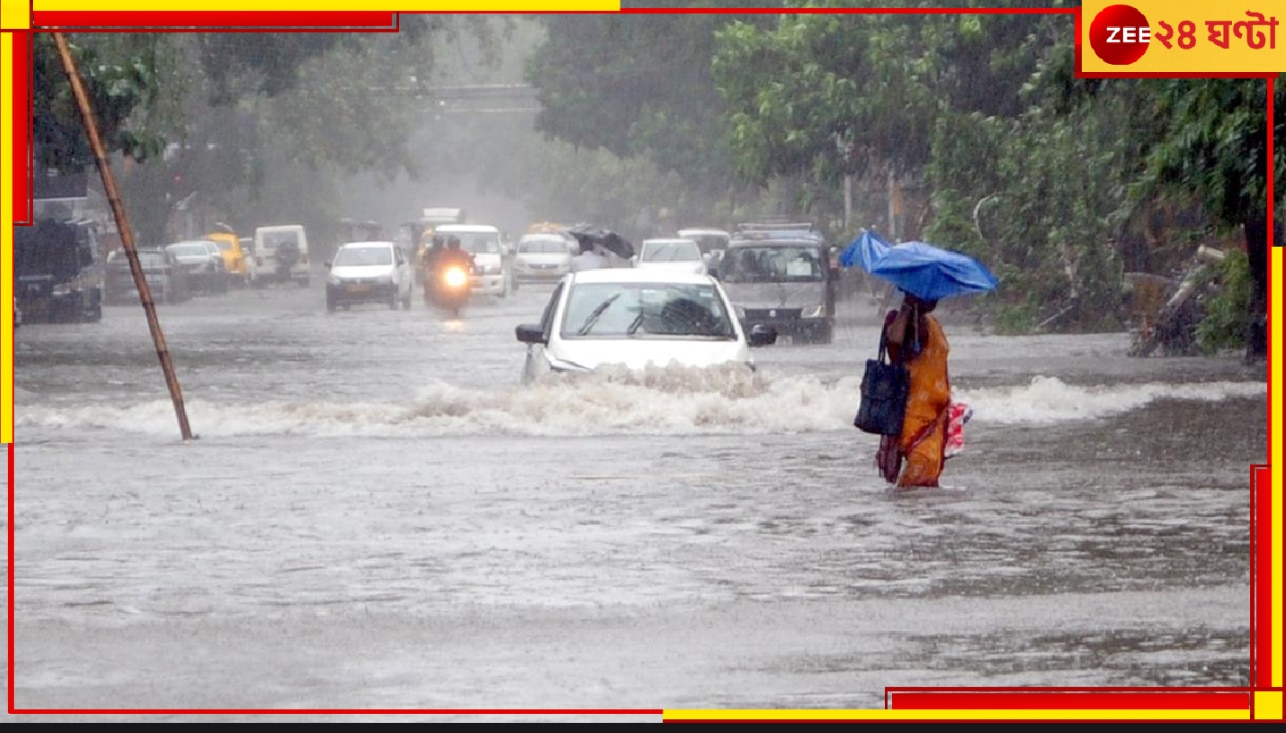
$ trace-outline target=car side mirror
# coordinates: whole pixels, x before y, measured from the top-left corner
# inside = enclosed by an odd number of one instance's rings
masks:
[[[516,327],[515,331],[517,340],[527,344],[546,344],[543,327],[539,324],[523,324]]]
[[[752,328],[748,337],[748,345],[751,347],[760,347],[775,344],[778,336],[777,329],[772,326],[761,324],[756,324]]]

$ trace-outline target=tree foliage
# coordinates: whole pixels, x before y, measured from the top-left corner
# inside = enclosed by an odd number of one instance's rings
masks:
[[[537,88],[541,109],[536,121],[537,128],[550,137],[593,150],[601,147],[620,158],[644,156],[662,170],[676,172],[692,189],[725,193],[733,178],[722,102],[713,85],[710,66],[716,31],[741,16],[721,14],[691,14],[627,16],[603,15],[542,15],[548,40],[531,57],[526,78]],[[745,16],[745,22],[762,25],[766,16]]]
[[[90,102],[96,114],[96,126],[108,152],[123,152],[141,161],[158,155],[165,142],[160,135],[133,127],[129,123],[136,110],[157,105],[165,51],[165,40],[156,36],[125,34],[122,39],[103,35],[86,37],[87,44],[68,36],[68,45]],[[93,164],[93,154],[80,112],[52,35],[45,33],[32,33],[32,126],[34,159],[41,167],[61,171],[76,171]],[[107,45],[107,55],[99,49]]]

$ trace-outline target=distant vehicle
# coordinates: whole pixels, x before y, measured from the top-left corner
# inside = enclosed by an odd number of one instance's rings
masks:
[[[215,242],[221,253],[230,284],[234,286],[243,286],[249,283],[249,274],[247,260],[249,253],[243,250],[242,239],[229,229],[220,231],[213,231],[207,234],[203,238]]]
[[[690,239],[697,243],[707,264],[719,261],[731,238],[730,232],[722,229],[693,227],[680,229],[676,232],[679,238]]]
[[[517,281],[556,281],[570,271],[571,260],[578,248],[576,241],[567,236],[556,232],[527,234],[521,237],[515,245],[514,262],[514,275]]]
[[[781,334],[789,334],[795,343],[828,343],[832,342],[836,311],[835,301],[839,275],[832,259],[832,249],[819,233],[789,225],[794,228],[743,230],[734,235],[714,272],[723,284],[737,309],[738,316],[748,329],[756,325],[771,325]]]
[[[305,288],[310,282],[308,237],[302,225],[277,225],[257,227],[254,237],[254,261],[252,285],[262,287],[270,283],[281,283],[294,282]]]
[[[532,222],[528,227],[527,234],[537,234],[560,233],[565,231],[567,227],[565,225],[554,222],[544,221]]]
[[[25,322],[98,322],[102,315],[104,265],[100,257],[96,229],[91,221],[70,219],[41,219],[32,226],[14,226],[14,282],[16,307],[21,310]]]
[[[467,212],[464,208],[444,207],[431,207],[422,209],[421,214],[413,224],[403,226],[409,230],[415,244],[414,264],[422,263],[424,254],[431,244],[432,238],[437,228],[444,225],[465,224],[467,220]]]
[[[607,268],[570,273],[561,280],[551,295],[540,322],[517,326],[516,339],[529,345],[523,376],[526,382],[548,372],[586,373],[610,365],[620,365],[635,371],[650,366],[708,367],[729,364],[755,369],[749,348],[774,343],[777,334],[769,327],[760,327],[747,335],[735,316],[732,304],[717,280],[705,275],[632,268]]]
[[[223,256],[216,243],[210,240],[203,239],[178,242],[167,245],[165,249],[174,256],[184,271],[187,283],[192,291],[209,294],[224,293],[228,291],[228,278]]]
[[[450,224],[437,227],[433,232],[446,238],[456,237],[460,240],[462,249],[474,255],[475,273],[472,277],[471,290],[475,293],[505,297],[519,287],[514,278],[512,257],[507,254],[501,240],[501,233],[497,227],[488,225]]]
[[[186,283],[185,269],[171,252],[163,248],[141,248],[136,252],[154,303],[175,304],[186,300],[190,297]],[[139,294],[126,253],[122,248],[109,253],[106,264],[105,301],[110,304],[138,302]]]
[[[414,278],[407,255],[393,241],[367,241],[341,244],[333,260],[325,263],[329,273],[326,285],[326,305],[328,312],[333,312],[337,307],[350,308],[352,304],[371,302],[387,303],[389,308],[395,310],[400,306],[409,311]]]
[[[638,255],[635,258],[635,267],[707,275],[707,266],[697,243],[693,240],[680,238],[654,238],[641,241]]]

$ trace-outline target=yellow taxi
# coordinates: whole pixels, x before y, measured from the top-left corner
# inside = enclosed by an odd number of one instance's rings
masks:
[[[231,284],[240,286],[246,284],[249,278],[246,253],[243,248],[241,239],[231,230],[221,230],[208,233],[202,237],[216,243],[223,257],[225,266],[231,280]]]

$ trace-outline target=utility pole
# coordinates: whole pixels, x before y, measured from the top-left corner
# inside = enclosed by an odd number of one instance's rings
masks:
[[[99,133],[95,116],[63,32],[55,31],[53,35],[65,71],[77,102],[109,203],[113,212],[121,239],[148,323],[174,406],[183,440],[188,443],[193,437],[185,410],[180,387],[174,372],[172,361],[157,316],[154,302],[140,262],[130,226],[109,165],[106,152]]]

